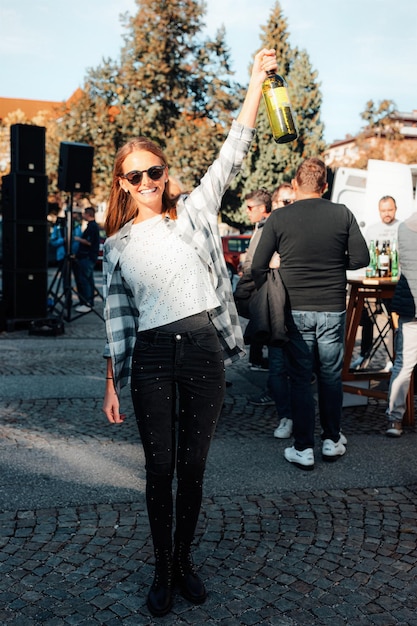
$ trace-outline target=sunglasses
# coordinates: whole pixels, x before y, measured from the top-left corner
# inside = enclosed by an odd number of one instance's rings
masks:
[[[146,170],[140,171],[135,170],[120,176],[127,180],[130,184],[135,185],[140,184],[143,178],[143,174],[146,173],[149,178],[154,181],[159,180],[163,176],[166,165],[161,165],[157,166],[152,166]]]

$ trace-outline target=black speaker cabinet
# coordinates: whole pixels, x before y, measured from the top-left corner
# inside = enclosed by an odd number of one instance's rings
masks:
[[[46,271],[48,266],[48,241],[49,227],[47,223],[31,223],[19,221],[3,221],[3,267],[6,271],[29,270]]]
[[[11,153],[11,172],[22,173],[26,172],[40,174],[45,174],[45,144],[46,128],[38,126],[23,124],[15,124],[10,127]]]
[[[3,271],[3,300],[5,311],[6,319],[25,319],[27,320],[46,317],[47,313],[47,271],[21,271],[15,272],[7,271]]]
[[[58,187],[61,191],[74,192],[91,192],[91,182],[94,152],[94,148],[88,144],[65,142],[61,142],[60,149],[58,175]]]
[[[47,220],[48,204],[47,199],[48,179],[46,175],[39,174],[19,173],[13,173],[3,177],[2,182],[3,218],[4,221],[26,220],[31,221],[43,221]]]

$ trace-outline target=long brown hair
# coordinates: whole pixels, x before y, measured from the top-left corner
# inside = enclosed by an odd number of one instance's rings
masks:
[[[110,236],[119,230],[128,222],[137,216],[138,209],[131,195],[123,190],[119,183],[119,179],[123,174],[122,166],[124,161],[129,154],[135,151],[145,151],[150,152],[160,159],[162,165],[168,165],[164,154],[160,147],[152,141],[144,137],[138,137],[129,141],[120,148],[116,154],[111,187],[106,215],[105,224],[104,224],[107,236]],[[163,192],[162,201],[162,214],[168,214],[172,219],[176,219],[176,198],[172,198],[169,194],[169,190],[168,185]]]

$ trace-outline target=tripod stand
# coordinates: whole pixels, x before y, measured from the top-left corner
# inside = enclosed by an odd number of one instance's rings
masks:
[[[48,291],[48,312],[50,315],[57,313],[58,317],[68,322],[79,318],[87,314],[87,312],[72,314],[72,293],[76,294],[81,303],[89,306],[89,312],[94,312],[100,319],[104,321],[103,316],[92,306],[86,300],[81,293],[74,288],[72,284],[72,278],[74,274],[74,270],[77,260],[72,252],[73,224],[73,195],[71,192],[69,205],[66,210],[65,233],[64,241],[65,249],[65,255],[54,276]],[[97,296],[103,300],[103,295],[94,287],[94,296]]]

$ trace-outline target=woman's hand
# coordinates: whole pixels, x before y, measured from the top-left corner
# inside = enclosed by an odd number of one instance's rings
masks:
[[[254,58],[254,63],[252,68],[251,77],[251,83],[253,79],[261,84],[263,83],[267,76],[267,71],[277,71],[277,66],[276,53],[275,49],[268,49],[264,48],[257,53]]]
[[[278,252],[274,252],[269,263],[269,268],[274,269],[278,269],[280,266],[280,256]]]
[[[110,423],[115,424],[123,423],[125,418],[125,414],[120,414],[120,408],[119,399],[115,390],[113,380],[106,380],[106,387],[104,399],[102,409]]]
[[[277,67],[276,53],[274,49],[268,49],[264,48],[258,52],[255,56],[248,88],[242,108],[236,121],[247,127],[254,128],[255,126],[259,105],[262,94],[262,84],[267,76],[267,71],[272,70],[276,71]]]

